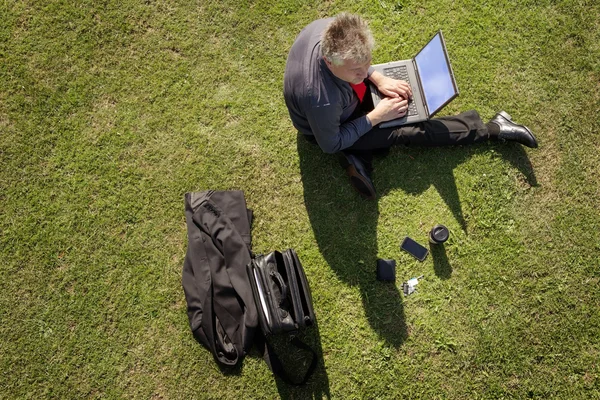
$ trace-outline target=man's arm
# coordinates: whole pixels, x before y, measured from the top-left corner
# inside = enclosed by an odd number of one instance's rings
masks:
[[[330,105],[311,108],[307,114],[307,118],[312,132],[320,148],[326,153],[335,153],[350,146],[370,130],[373,126],[367,116],[363,116],[353,120],[340,123],[340,117],[342,113],[340,104],[328,104]]]
[[[313,134],[322,150],[327,153],[334,153],[349,147],[361,137],[379,123],[401,117],[407,112],[408,101],[401,97],[386,97],[381,100],[377,107],[366,115],[350,121],[340,124],[341,109],[339,105],[331,105],[312,108],[308,115],[308,120]]]

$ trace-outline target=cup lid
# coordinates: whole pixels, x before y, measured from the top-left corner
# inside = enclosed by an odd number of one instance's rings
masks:
[[[444,242],[449,238],[449,230],[443,225],[439,225],[439,224],[435,226],[434,226],[431,232],[431,235],[434,240],[439,243]]]

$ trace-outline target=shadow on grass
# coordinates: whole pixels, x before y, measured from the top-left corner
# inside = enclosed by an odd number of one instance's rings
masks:
[[[320,250],[327,263],[342,281],[359,288],[366,316],[372,328],[389,344],[395,347],[401,346],[408,336],[401,295],[396,286],[376,281],[375,270],[378,248],[377,243],[378,201],[365,201],[353,192],[344,173],[337,163],[336,157],[325,154],[315,145],[307,142],[299,133],[297,142],[304,193],[305,206]],[[467,227],[453,173],[455,167],[473,155],[493,149],[520,171],[531,186],[537,186],[537,180],[525,151],[520,145],[495,143],[460,147],[394,149],[385,160],[376,160],[376,170],[374,174],[374,182],[380,198],[392,190],[400,189],[407,193],[416,195],[434,186],[462,228],[466,233]],[[449,279],[453,271],[443,246],[433,246],[431,250],[434,261],[434,273],[441,279]],[[419,155],[413,158],[410,153]]]
[[[299,339],[315,351],[317,358],[317,364],[312,375],[306,384],[301,386],[294,386],[287,383],[273,373],[273,377],[276,383],[278,390],[281,399],[292,399],[296,398],[309,399],[319,399],[330,398],[329,381],[325,367],[317,320],[315,325],[304,330],[297,335]],[[275,335],[268,339],[271,346],[289,378],[295,382],[299,382],[308,370],[311,360],[311,353],[303,349],[298,349],[290,343],[290,337],[286,335]],[[217,363],[220,370],[223,375],[240,376],[245,364],[242,362],[232,367],[227,367]],[[264,344],[261,339],[257,345],[253,346],[248,356],[264,360]]]
[[[308,328],[298,336],[302,341],[313,349],[317,355],[318,363],[312,376],[305,385],[299,386],[293,386],[288,384],[279,378],[275,379],[280,397],[282,399],[294,399],[298,398],[307,399],[318,399],[331,398],[330,393],[328,376],[325,367],[317,320],[317,322],[313,327]],[[273,337],[271,342],[286,369],[288,376],[296,382],[300,381],[309,367],[310,361],[310,353],[305,350],[299,350],[295,348],[287,343],[288,339]]]
[[[520,171],[523,175],[528,185],[535,187],[539,185],[532,165],[524,148],[517,144],[512,143],[507,145],[500,145],[495,146],[496,151],[502,156],[502,158],[510,162],[512,166]]]
[[[349,186],[346,178],[337,163],[336,157],[324,154],[317,146],[309,143],[298,135],[298,148],[304,192],[305,205],[320,251],[331,268],[342,281],[359,288],[364,309],[370,325],[386,342],[398,348],[406,340],[407,332],[401,296],[395,285],[379,282],[375,279],[377,252],[377,239],[378,203],[365,201],[358,197]]]
[[[374,174],[375,185],[379,192],[377,197],[381,197],[393,190],[400,189],[411,195],[418,195],[433,186],[450,210],[463,231],[467,233],[467,226],[454,176],[454,169],[473,155],[493,151],[520,171],[529,186],[538,186],[534,171],[526,152],[522,146],[514,143],[503,143],[497,142],[479,144],[468,146],[458,146],[427,148],[423,147],[401,147],[392,151],[389,158],[382,162],[378,163],[378,167]]]
[[[452,272],[452,268],[447,257],[445,248],[444,244],[437,244],[439,245],[430,244],[430,252],[433,259],[434,267],[434,271],[437,277],[441,279],[450,279]]]

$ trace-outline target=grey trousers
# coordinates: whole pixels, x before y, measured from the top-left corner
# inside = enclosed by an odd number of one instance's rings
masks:
[[[344,150],[355,151],[363,151],[383,149],[396,145],[439,146],[471,144],[491,139],[488,129],[481,119],[477,111],[472,110],[453,116],[436,118],[412,125],[390,128],[383,128],[375,127],[364,135],[351,146]]]

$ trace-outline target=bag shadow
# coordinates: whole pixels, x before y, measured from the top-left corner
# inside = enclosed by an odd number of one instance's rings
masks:
[[[275,381],[277,386],[279,395],[281,399],[294,399],[298,398],[307,399],[318,399],[331,398],[328,375],[325,367],[323,354],[318,325],[318,320],[315,325],[304,329],[298,336],[298,338],[312,348],[315,352],[318,359],[314,372],[306,384],[299,386],[293,386],[285,382],[274,374]],[[271,345],[277,353],[286,369],[288,376],[296,381],[300,380],[308,369],[310,363],[309,354],[307,351],[295,348],[289,344],[289,338],[284,335],[280,337],[275,336],[270,339]]]

